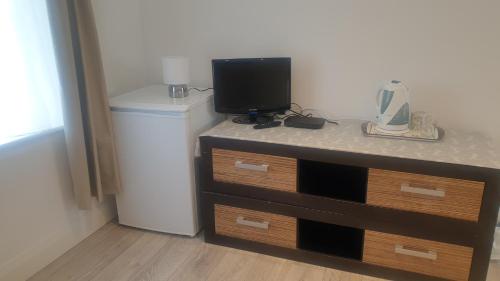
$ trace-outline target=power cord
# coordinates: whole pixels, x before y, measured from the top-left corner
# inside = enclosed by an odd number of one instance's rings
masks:
[[[291,114],[286,114],[283,116],[278,116],[278,119],[286,119],[287,117],[294,116],[308,117],[313,117],[313,115],[312,113],[304,114],[304,111],[308,111],[307,110],[303,108],[303,107],[296,103],[291,103],[291,105],[295,105],[300,110],[296,111],[292,109],[287,110],[293,113]],[[322,117],[328,123],[337,125],[339,124],[338,122],[334,120],[330,120]]]
[[[209,90],[213,90],[213,88],[206,88],[202,89],[194,87],[188,89],[190,90],[188,91],[195,90],[199,92],[204,92]]]
[[[296,116],[298,115],[304,117],[310,117],[313,115],[309,114],[306,116],[305,116],[302,114],[303,110],[301,106],[299,104],[295,103],[291,103],[291,105],[294,105],[299,108],[298,109],[299,112],[296,111],[291,109],[290,110],[286,110],[292,112],[291,114],[281,114],[281,115],[276,113],[272,116],[275,117],[277,119],[285,119],[291,116]]]
[[[302,109],[301,112],[299,112],[295,111],[291,109],[288,111],[290,111],[296,115],[298,115],[302,117],[307,117],[305,118],[310,117],[312,117],[312,114],[308,115],[306,115],[302,114]]]

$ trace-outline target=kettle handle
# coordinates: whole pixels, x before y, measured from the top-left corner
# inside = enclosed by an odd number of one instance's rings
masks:
[[[376,97],[376,101],[377,111],[380,112],[380,97],[384,90],[383,88],[379,90]]]

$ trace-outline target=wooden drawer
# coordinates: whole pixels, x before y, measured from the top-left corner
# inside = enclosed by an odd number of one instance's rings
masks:
[[[470,221],[478,221],[479,214],[483,195],[484,186],[484,182],[479,182],[455,179],[399,172],[375,169],[370,169],[368,180],[367,204],[423,213],[460,219]]]
[[[214,204],[215,220],[215,232],[218,234],[242,239],[249,240],[277,246],[296,249],[297,223],[296,218],[280,215],[222,205]]]
[[[213,173],[213,177],[215,181],[241,184],[266,188],[281,190],[285,191],[296,192],[297,180],[297,159],[275,156],[235,151],[212,148]]]
[[[365,231],[365,236],[363,258],[364,262],[381,266],[409,271],[452,280],[468,280],[471,264],[473,249],[467,247],[414,238],[371,231]]]

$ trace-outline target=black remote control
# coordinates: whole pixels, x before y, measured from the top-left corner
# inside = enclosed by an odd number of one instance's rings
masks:
[[[262,129],[276,127],[281,126],[281,121],[271,121],[273,122],[269,122],[255,125],[253,128],[256,129]]]

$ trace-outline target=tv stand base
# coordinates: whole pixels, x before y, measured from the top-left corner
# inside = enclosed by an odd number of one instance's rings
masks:
[[[259,115],[241,115],[243,116],[238,116],[232,119],[233,122],[239,124],[259,124],[272,122],[275,118],[273,116]]]

